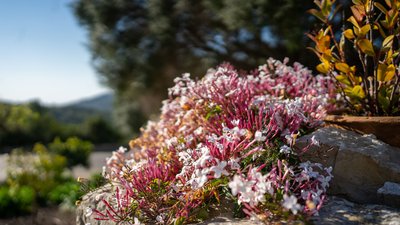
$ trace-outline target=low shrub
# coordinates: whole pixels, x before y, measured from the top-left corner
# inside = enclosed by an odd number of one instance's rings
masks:
[[[92,143],[80,139],[76,137],[68,137],[64,143],[60,138],[56,138],[53,142],[48,145],[48,148],[50,152],[64,156],[67,160],[67,166],[72,167],[80,164],[84,166],[89,166],[89,162],[88,160],[91,153],[94,147]]]
[[[9,217],[13,216],[26,214],[32,212],[34,208],[35,200],[35,192],[32,187],[27,186],[23,186],[12,188],[4,185],[0,187],[0,217]]]
[[[58,185],[51,190],[48,195],[48,199],[50,203],[58,205],[61,204],[74,205],[77,200],[81,197],[80,184],[74,181],[70,181],[70,182],[63,183]]]

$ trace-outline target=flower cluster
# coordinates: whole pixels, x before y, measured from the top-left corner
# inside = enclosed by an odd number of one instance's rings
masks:
[[[333,109],[335,105],[328,101],[336,96],[333,82],[328,77],[313,76],[311,72],[298,63],[288,67],[287,60],[281,62],[270,58],[265,65],[250,73],[240,73],[227,63],[214,69],[210,69],[201,80],[193,80],[188,73],[175,79],[175,86],[169,89],[169,99],[164,101],[159,122],[149,122],[140,137],[130,142],[131,151],[126,153],[124,149],[119,149],[108,159],[104,174],[117,188],[114,202],[103,201],[107,207],[106,212],[95,211],[94,215],[99,219],[109,219],[117,222],[161,224],[179,224],[197,221],[197,212],[208,207],[207,203],[218,200],[221,195],[230,196],[248,216],[256,216],[260,218],[274,218],[278,207],[283,212],[290,211],[292,215],[314,215],[322,205],[331,176],[330,169],[308,162],[300,163],[299,156],[308,149],[295,150],[293,146],[297,137],[319,126],[327,110]],[[229,194],[221,190],[231,190]],[[318,144],[315,140],[310,144]]]

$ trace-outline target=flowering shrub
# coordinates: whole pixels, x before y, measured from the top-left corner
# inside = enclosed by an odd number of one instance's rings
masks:
[[[312,75],[310,71],[297,63],[291,67],[277,60],[269,59],[266,64],[248,74],[240,73],[227,63],[208,71],[204,78],[196,81],[187,74],[175,79],[175,86],[169,89],[169,99],[164,101],[160,118],[157,122],[149,122],[140,137],[130,142],[131,151],[122,148],[112,153],[102,174],[115,185],[114,200],[103,200],[107,210],[101,212],[95,209],[88,209],[97,220],[109,220],[131,224],[180,224],[194,222],[202,218],[212,203],[218,203],[221,197],[232,198],[246,215],[267,221],[279,218],[296,219],[315,214],[322,205],[331,176],[331,168],[324,168],[319,164],[307,162],[300,163],[301,156],[309,147],[302,149],[295,149],[294,144],[297,137],[320,125],[326,111],[334,108],[333,104],[327,101],[336,97],[334,86],[330,78]],[[315,139],[310,145],[318,143]]]

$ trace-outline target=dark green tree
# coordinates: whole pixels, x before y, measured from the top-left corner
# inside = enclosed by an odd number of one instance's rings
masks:
[[[77,0],[72,5],[80,24],[87,29],[90,40],[88,44],[93,57],[93,65],[101,76],[101,80],[113,89],[117,95],[118,118],[124,118],[121,124],[126,124],[135,131],[141,124],[141,120],[159,109],[161,100],[166,97],[167,87],[171,87],[173,78],[184,72],[189,72],[197,76],[203,75],[208,67],[227,61],[240,68],[251,69],[264,62],[269,57],[282,59],[286,56],[311,66],[315,56],[305,50],[307,39],[304,34],[309,31],[309,27],[315,19],[305,12],[314,6],[312,1],[286,0],[199,0],[195,1],[183,0]]]

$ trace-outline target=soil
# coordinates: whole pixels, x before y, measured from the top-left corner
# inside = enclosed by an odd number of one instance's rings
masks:
[[[16,217],[17,218],[6,218],[8,219],[0,218],[0,225],[76,225],[76,216],[74,210],[62,210],[55,207],[53,208],[40,208],[35,212],[29,215]]]

